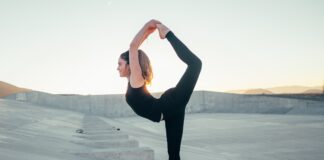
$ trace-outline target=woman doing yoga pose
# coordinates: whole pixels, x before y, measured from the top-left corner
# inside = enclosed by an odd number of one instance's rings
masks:
[[[201,70],[202,64],[201,60],[195,55],[177,38],[173,32],[160,22],[156,20],[151,20],[145,24],[132,41],[129,50],[121,54],[118,63],[118,69],[121,77],[128,77],[128,88],[125,96],[127,102],[134,112],[140,116],[155,122],[165,121],[166,132],[169,160],[180,160],[180,151],[183,129],[185,113],[185,109],[196,84]],[[185,72],[176,86],[165,91],[158,99],[152,96],[147,90],[146,85],[150,83],[153,77],[151,65],[148,56],[143,51],[138,49],[140,46],[147,37],[156,30],[157,28],[161,39],[167,39],[174,49],[177,55],[187,66]]]

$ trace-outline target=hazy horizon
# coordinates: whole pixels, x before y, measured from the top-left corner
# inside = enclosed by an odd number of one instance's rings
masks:
[[[73,0],[65,1],[33,0],[26,1],[19,0],[15,1],[0,1],[0,67],[0,80],[21,87],[57,94],[117,94],[126,92],[127,82],[126,78],[120,78],[117,69],[117,62],[119,55],[127,49],[130,42],[140,28],[150,19],[157,19],[169,27],[203,62],[203,68],[195,90],[225,91],[255,88],[268,88],[278,86],[296,85],[305,86],[322,86],[324,79],[323,69],[324,49],[324,1],[316,0],[309,1],[305,0],[261,1],[255,0],[241,1],[237,0],[223,1],[174,1],[168,0],[159,2],[146,0],[134,1],[118,1],[108,0],[80,1]],[[152,92],[162,92],[176,84],[185,70],[185,66],[176,55],[167,40],[160,40],[156,32],[141,47],[149,56],[153,65],[154,77],[152,84],[149,88]]]

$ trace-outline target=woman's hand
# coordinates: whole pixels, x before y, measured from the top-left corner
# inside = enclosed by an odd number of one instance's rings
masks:
[[[153,20],[148,21],[145,25],[146,29],[146,33],[145,38],[146,38],[157,29],[157,24],[161,24],[161,22],[157,20],[151,19]]]
[[[134,38],[131,43],[130,48],[133,49],[137,50],[139,47],[148,36],[157,29],[157,24],[161,24],[162,23],[156,20],[152,19],[153,20],[148,21],[137,34]]]

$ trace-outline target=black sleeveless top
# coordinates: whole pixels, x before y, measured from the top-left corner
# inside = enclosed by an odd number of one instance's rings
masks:
[[[140,116],[148,119],[154,122],[160,122],[161,116],[161,112],[158,106],[158,99],[154,98],[148,91],[145,84],[142,86],[138,88],[135,88],[131,87],[130,82],[128,82],[128,86],[127,91],[125,97],[126,97],[126,101],[128,104],[136,114]]]

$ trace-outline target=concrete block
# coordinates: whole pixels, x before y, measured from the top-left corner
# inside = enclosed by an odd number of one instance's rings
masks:
[[[70,141],[76,144],[84,145],[84,146],[96,148],[112,148],[129,147],[139,147],[139,143],[135,140],[123,139],[119,139],[111,140],[106,139],[106,140],[102,141],[104,140],[94,141],[90,140],[80,141]]]
[[[94,158],[100,160],[154,160],[154,152],[152,149],[146,148],[120,148],[116,149],[104,149],[96,150],[89,152],[73,153],[76,155],[80,156],[84,158]]]

